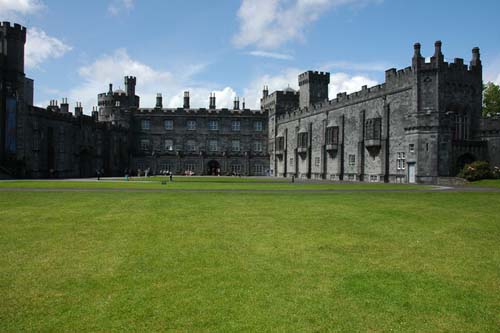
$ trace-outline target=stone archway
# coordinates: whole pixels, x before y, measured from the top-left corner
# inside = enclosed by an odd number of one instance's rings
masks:
[[[220,163],[218,161],[214,160],[210,160],[207,164],[207,174],[210,175],[220,175],[221,171]]]

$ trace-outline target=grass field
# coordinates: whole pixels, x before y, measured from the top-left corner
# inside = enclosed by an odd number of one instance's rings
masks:
[[[404,184],[364,183],[360,183],[310,182],[296,182],[292,183],[289,179],[257,178],[213,177],[175,177],[173,182],[168,181],[167,177],[151,177],[149,178],[133,178],[128,181],[121,180],[81,181],[34,181],[28,180],[0,182],[0,188],[71,188],[94,189],[136,189],[169,190],[257,190],[261,191],[270,190],[277,190],[281,191],[294,190],[299,190],[304,191],[311,190],[315,191],[322,190],[419,190],[432,189],[432,186],[428,186]],[[166,179],[167,185],[161,185]]]
[[[469,184],[472,186],[485,187],[500,188],[500,179],[486,179],[488,180],[484,180],[476,181]]]
[[[500,327],[500,193],[418,193],[227,193],[51,192],[0,192],[0,331],[214,331],[254,331],[311,332],[344,331],[494,332]],[[46,188],[54,188],[64,183],[44,182]]]

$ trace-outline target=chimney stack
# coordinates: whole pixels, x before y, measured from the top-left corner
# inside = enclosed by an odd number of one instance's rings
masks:
[[[76,102],[75,108],[74,109],[74,113],[75,117],[81,117],[83,114],[83,108],[81,102]]]
[[[185,91],[184,94],[184,99],[183,108],[185,109],[189,109],[190,107],[190,95],[189,91]]]
[[[162,95],[161,93],[157,93],[156,100],[156,106],[154,107],[158,108],[162,108],[163,107],[162,102]]]

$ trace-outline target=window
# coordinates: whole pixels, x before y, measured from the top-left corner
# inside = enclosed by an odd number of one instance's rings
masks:
[[[254,130],[257,132],[262,132],[263,128],[263,124],[262,121],[255,121],[254,124]]]
[[[284,151],[284,137],[278,137],[276,140],[276,151]]]
[[[255,164],[254,167],[254,174],[257,175],[262,175],[264,172],[264,168],[262,164]]]
[[[195,140],[187,140],[186,145],[186,150],[190,152],[195,152],[196,150],[196,144]]]
[[[381,138],[381,129],[382,119],[380,118],[375,118],[371,119],[368,119],[365,124],[365,139],[368,140],[380,140]]]
[[[414,153],[415,151],[415,144],[409,144],[409,151],[410,153]]]
[[[234,152],[239,152],[240,150],[240,141],[238,140],[232,140],[231,145],[231,150]]]
[[[218,144],[217,140],[209,140],[209,151],[214,152],[216,152],[218,149]]]
[[[378,176],[376,175],[370,175],[370,182],[378,182]]]
[[[234,120],[233,122],[232,120],[231,126],[231,130],[234,131],[240,131],[241,125],[240,121],[238,120]]]
[[[142,130],[150,130],[150,120],[148,119],[146,119],[141,121],[141,126]]]
[[[212,131],[218,130],[218,121],[216,120],[209,120],[208,125],[208,129],[210,130],[214,130]]]
[[[164,129],[167,130],[172,130],[174,126],[173,121],[174,120],[166,119],[168,120],[164,120]]]
[[[308,134],[307,132],[303,132],[298,134],[298,147],[301,148],[307,148],[308,144]]]
[[[160,166],[160,171],[170,171],[172,168],[170,164],[170,163],[163,161],[161,163],[160,161],[159,168]]]
[[[257,152],[262,152],[262,142],[260,141],[254,141],[254,151]]]
[[[241,165],[239,164],[235,164],[231,165],[231,172],[234,174],[240,174],[242,169]]]
[[[149,150],[150,145],[150,141],[147,139],[142,139],[140,142],[140,146],[142,151],[146,151]]]
[[[40,138],[38,133],[34,133],[33,140],[33,151],[39,151],[40,149]]]
[[[355,175],[351,174],[349,174],[348,177],[348,181],[355,181],[356,177],[355,179]]]
[[[172,139],[166,139],[164,143],[165,150],[168,151],[173,151],[174,149],[174,143]]]
[[[333,127],[328,127],[326,130],[326,140],[325,140],[327,145],[337,145],[338,143],[338,141],[339,127],[337,126]]]
[[[315,157],[315,166],[318,167],[320,166],[320,157]]]
[[[294,159],[292,158],[290,158],[289,162],[289,166],[292,167],[294,166]]]
[[[355,166],[355,156],[354,154],[350,154],[348,157],[348,160],[349,166]]]
[[[398,152],[397,155],[397,170],[405,170],[406,168],[406,153],[404,152]]]
[[[453,120],[453,129],[452,127],[453,135],[453,140],[456,141],[467,140],[469,137],[469,123],[468,118],[466,113],[460,113],[453,115],[452,122]]]
[[[187,123],[187,130],[196,130],[196,121],[194,120],[188,120]]]
[[[191,163],[186,163],[185,168],[186,171],[194,172],[195,168],[195,164]]]

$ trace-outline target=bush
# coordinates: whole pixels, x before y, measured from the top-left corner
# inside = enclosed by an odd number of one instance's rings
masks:
[[[492,174],[493,178],[500,179],[500,166],[495,166],[493,169]]]
[[[493,175],[489,163],[485,161],[476,161],[469,164],[465,165],[461,172],[459,173],[459,177],[464,178],[469,181],[474,181],[491,178]]]

